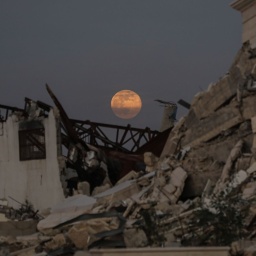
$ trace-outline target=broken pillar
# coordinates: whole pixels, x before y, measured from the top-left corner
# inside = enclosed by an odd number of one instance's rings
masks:
[[[174,126],[174,122],[176,121],[177,107],[176,103],[168,101],[169,102],[161,100],[158,99],[154,101],[156,101],[164,105],[161,105],[164,107],[164,111],[161,124],[160,131],[161,132],[162,132]]]

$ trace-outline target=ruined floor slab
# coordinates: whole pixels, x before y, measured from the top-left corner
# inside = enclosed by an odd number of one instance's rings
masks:
[[[207,118],[201,120],[194,124],[195,125],[189,128],[185,135],[185,137],[182,143],[183,146],[188,145],[192,146],[200,143],[205,142],[213,138],[222,132],[242,122],[243,119],[239,110],[236,106],[236,102],[226,107],[221,109],[217,112],[214,113]]]
[[[68,198],[64,200],[60,203],[53,207],[51,211],[51,214],[44,219],[39,222],[37,227],[39,231],[46,229],[52,228],[56,226],[69,220],[71,220],[81,215],[90,211],[95,204],[96,203],[96,199],[89,197],[88,196],[79,194]]]
[[[99,194],[95,195],[95,199],[96,198],[98,203],[105,202],[103,201],[109,200],[116,201],[125,199],[130,197],[134,194],[138,193],[139,191],[137,184],[134,180],[128,180],[113,187]]]

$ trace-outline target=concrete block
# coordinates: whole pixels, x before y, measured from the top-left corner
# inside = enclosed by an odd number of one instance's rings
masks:
[[[68,232],[68,236],[71,241],[73,242],[76,247],[76,248],[81,249],[87,249],[89,237],[88,229],[88,225],[85,223],[82,223],[75,225],[71,227],[71,228]]]
[[[175,192],[177,188],[171,183],[166,185],[163,187],[163,191],[164,189],[167,193],[172,194]]]
[[[246,171],[242,170],[241,170],[237,173],[236,173],[234,178],[231,183],[231,185],[234,189],[235,188],[241,184],[247,179],[248,175],[248,173]]]
[[[171,174],[170,176],[171,180],[170,182],[176,187],[178,188],[182,187],[183,188],[184,183],[187,177],[187,174],[185,170],[184,172],[184,169],[180,167],[177,167]]]

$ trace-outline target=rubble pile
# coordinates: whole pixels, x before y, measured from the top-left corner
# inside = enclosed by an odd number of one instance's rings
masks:
[[[72,136],[74,148],[70,147],[68,156],[70,165],[66,170],[69,184],[67,198],[52,208],[38,213],[43,217],[37,225],[38,233],[24,242],[24,247],[31,251],[31,255],[72,255],[79,250],[88,250],[92,248],[121,247],[172,246],[231,245],[231,255],[242,254],[248,246],[252,247],[256,234],[256,203],[255,199],[256,185],[256,108],[255,104],[256,88],[256,58],[252,56],[249,44],[244,44],[228,73],[217,82],[209,86],[208,90],[195,96],[187,116],[181,118],[171,131],[161,155],[156,157],[152,152],[145,152],[142,156],[144,164],[139,171],[132,170],[116,182],[112,182],[108,174],[109,170],[104,154],[96,148],[89,145],[83,147],[75,136]],[[79,166],[79,154],[85,155],[86,160]],[[240,239],[249,240],[248,244],[239,242]],[[67,121],[66,128],[72,133]],[[76,175],[70,175],[76,169]]]

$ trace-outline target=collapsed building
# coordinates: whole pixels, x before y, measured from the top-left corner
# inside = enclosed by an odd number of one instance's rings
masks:
[[[215,83],[210,85],[206,91],[198,93],[190,104],[185,105],[190,108],[188,114],[174,124],[164,125],[163,131],[159,132],[128,127],[115,127],[124,130],[120,140],[113,142],[104,133],[97,131],[87,144],[84,139],[93,131],[87,127],[90,122],[69,119],[59,101],[47,85],[47,89],[56,106],[53,108],[41,102],[36,102],[26,99],[25,110],[3,106],[1,107],[13,113],[1,118],[0,147],[6,149],[0,157],[0,198],[7,200],[10,207],[16,207],[17,203],[28,199],[36,209],[40,209],[40,220],[37,226],[37,234],[33,246],[37,248],[37,252],[45,251],[50,255],[60,255],[93,248],[198,245],[229,245],[240,238],[250,240],[249,247],[254,245],[256,226],[255,194],[256,190],[256,109],[255,105],[256,89],[256,55],[255,32],[252,28],[256,23],[256,1],[237,0],[231,6],[242,12],[244,27],[243,45],[237,54],[228,72]],[[223,213],[227,226],[225,231],[231,239],[221,240],[223,233],[216,233],[219,221],[223,226]],[[133,149],[127,150],[124,145],[128,131],[136,133],[130,137],[135,140]],[[241,244],[232,246],[232,254],[241,253]],[[196,214],[205,211],[211,218],[202,223],[205,217]],[[63,144],[67,149],[67,154],[64,158],[61,151]],[[171,103],[165,102],[172,111],[176,107]],[[163,119],[175,116],[165,112]],[[236,212],[240,219],[232,224]],[[227,208],[231,209],[233,216],[227,215]],[[197,225],[190,224],[196,218]],[[141,144],[141,138],[147,139]],[[222,219],[217,218],[222,212]],[[43,209],[51,207],[47,212]],[[246,207],[246,214],[242,215]]]
[[[41,210],[52,206],[77,191],[78,182],[86,182],[81,184],[90,196],[94,188],[107,183],[112,186],[124,175],[132,169],[139,170],[144,166],[142,153],[153,147],[153,153],[159,156],[170,131],[171,127],[162,132],[152,131],[147,127],[143,129],[126,126],[119,126],[72,119],[68,117],[64,109],[47,84],[46,87],[56,106],[52,107],[40,101],[36,101],[26,98],[24,109],[4,105],[0,105],[1,117],[0,123],[1,127],[0,142],[2,150],[0,161],[1,178],[0,185],[0,198],[8,202],[9,206],[16,208],[27,199],[36,209]],[[115,139],[110,138],[103,129],[111,129]],[[130,143],[130,148],[125,146]]]

